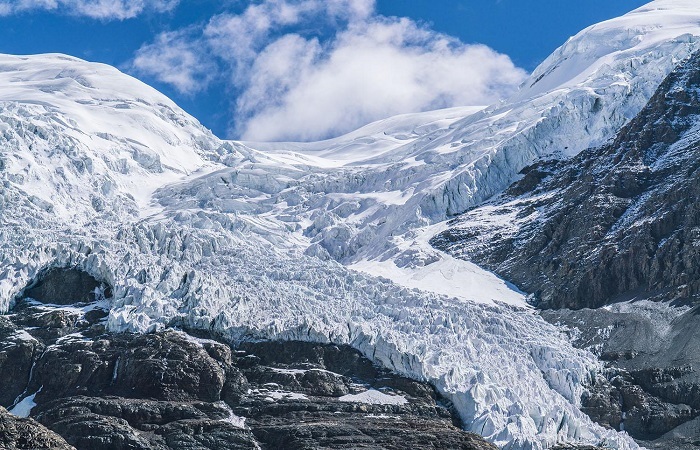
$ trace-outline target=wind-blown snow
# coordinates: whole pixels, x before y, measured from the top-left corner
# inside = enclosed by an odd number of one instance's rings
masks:
[[[457,408],[466,427],[509,449],[541,449],[561,441],[606,442],[615,449],[637,448],[628,436],[597,427],[578,408],[579,396],[599,365],[592,354],[574,349],[561,333],[525,306],[523,295],[480,267],[450,259],[426,245],[443,220],[498,193],[514,179],[521,168],[539,158],[564,157],[607,140],[640,109],[667,72],[698,47],[695,36],[700,35],[700,5],[690,0],[656,2],[627,16],[591,28],[574,37],[539,68],[517,96],[508,102],[483,109],[462,108],[390,118],[331,141],[307,144],[258,144],[220,141],[160,93],[109,67],[58,55],[0,56],[0,311],[6,311],[22,288],[48,266],[77,266],[115,287],[108,325],[112,330],[150,331],[167,327],[215,329],[233,342],[248,339],[290,339],[347,344],[398,373],[433,383]]]

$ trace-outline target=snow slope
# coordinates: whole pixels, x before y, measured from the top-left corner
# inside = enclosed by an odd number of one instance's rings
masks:
[[[367,356],[403,374],[431,382],[458,406],[467,429],[478,431],[504,446],[541,448],[558,440],[612,441],[621,448],[633,447],[627,439],[593,425],[576,407],[583,385],[599,366],[592,356],[572,348],[558,331],[527,309],[474,302],[488,292],[499,298],[506,284],[475,266],[469,269],[482,278],[474,292],[465,292],[459,299],[405,288],[386,280],[351,270],[334,261],[306,254],[309,241],[302,224],[312,224],[312,216],[296,218],[279,215],[278,205],[295,202],[290,192],[283,202],[276,195],[283,186],[302,185],[309,172],[238,144],[219,142],[182,111],[146,87],[110,68],[52,54],[22,58],[0,56],[6,80],[21,80],[14,94],[0,93],[1,154],[0,213],[0,306],[7,311],[15,295],[46,266],[77,266],[114,285],[114,298],[108,324],[112,330],[146,331],[172,326],[214,329],[232,341],[261,338],[310,340],[353,345]],[[131,140],[149,142],[149,150],[159,156],[160,166],[142,165]],[[94,78],[91,89],[71,80],[60,90],[43,89],[68,69],[74,78]],[[323,205],[332,200],[332,188],[324,196],[321,186],[337,173],[316,171],[311,174],[319,184],[313,200]],[[124,86],[124,91],[108,97],[109,84]],[[113,107],[131,101],[133,108]],[[481,289],[492,282],[494,289]]]
[[[678,63],[697,49],[700,32],[700,8],[695,0],[659,0],[626,15],[587,28],[570,39],[537,68],[512,99],[486,108],[457,109],[402,116],[378,122],[342,137],[317,143],[240,143],[256,150],[269,161],[283,165],[287,171],[276,179],[278,185],[264,193],[265,212],[302,228],[310,243],[308,253],[360,268],[376,262],[376,269],[398,282],[423,277],[414,273],[435,257],[434,252],[426,254],[416,237],[429,232],[429,227],[471,208],[498,193],[517,178],[519,170],[541,158],[567,158],[587,148],[603,144],[640,111],[662,80]],[[431,267],[424,287],[444,284],[446,277],[437,276]],[[467,279],[475,276],[472,268],[462,266],[458,269]],[[264,162],[251,166],[265,169]],[[300,170],[289,178],[291,168]],[[402,261],[392,265],[386,261]]]
[[[2,166],[12,182],[37,201],[52,209],[55,214],[67,219],[83,220],[93,212],[109,209],[143,211],[150,205],[152,193],[159,187],[206,168],[221,142],[195,120],[155,90],[109,66],[86,62],[63,55],[44,55],[29,57],[3,56],[0,60],[0,132],[3,136]]]
[[[460,108],[387,119],[331,141],[306,144],[221,142],[161,94],[112,68],[58,55],[22,57],[0,56],[0,308],[7,311],[15,295],[46,266],[78,266],[114,285],[115,296],[108,324],[114,330],[145,331],[174,326],[214,329],[233,341],[264,338],[309,340],[347,344],[404,375],[429,381],[456,404],[466,427],[507,448],[545,448],[559,441],[607,442],[615,448],[637,448],[628,437],[595,426],[577,407],[582,388],[599,366],[593,355],[574,349],[558,331],[525,306],[523,295],[477,266],[448,258],[426,245],[444,219],[486,199],[509,184],[522,167],[542,157],[564,157],[610,138],[643,104],[667,71],[696,48],[700,7],[682,0],[684,14],[660,10],[670,2],[660,1],[620,19],[604,23],[602,36],[594,26],[573,38],[537,71],[514,99],[488,108]],[[610,34],[622,36],[615,46],[600,51],[601,65],[581,63],[567,69],[565,78],[555,69],[586,46],[608,45]],[[620,82],[600,88],[615,73]]]

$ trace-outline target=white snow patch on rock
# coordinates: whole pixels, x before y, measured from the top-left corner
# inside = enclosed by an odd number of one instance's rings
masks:
[[[389,405],[403,405],[408,403],[405,397],[398,395],[389,395],[377,390],[371,389],[358,394],[349,394],[339,397],[338,400],[342,402],[350,402],[370,404]]]
[[[228,405],[223,401],[216,402],[216,405],[224,409],[229,413],[228,417],[220,420],[227,423],[232,425],[237,428],[241,428],[242,429],[246,427],[245,422],[246,418],[238,416],[234,413]]]
[[[34,400],[36,395],[41,391],[43,387],[41,387],[35,393],[24,398],[8,411],[16,416],[20,417],[25,418],[29,417],[33,408],[37,405]]]

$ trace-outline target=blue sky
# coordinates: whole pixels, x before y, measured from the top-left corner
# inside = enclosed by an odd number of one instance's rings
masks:
[[[635,0],[588,0],[584,2],[549,0],[260,0],[255,1],[233,0],[0,0],[0,52],[15,54],[58,52],[114,65],[161,90],[221,137],[261,140],[307,140],[323,138],[349,131],[367,122],[395,114],[451,106],[489,103],[509,95],[525,75],[566,39],[588,25],[622,14],[648,2]]]

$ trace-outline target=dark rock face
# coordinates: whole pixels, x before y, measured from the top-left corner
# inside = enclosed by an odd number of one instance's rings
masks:
[[[604,450],[604,448],[603,447],[599,447],[586,445],[582,446],[573,445],[569,445],[563,444],[565,445],[557,445],[551,448],[551,450]]]
[[[111,297],[111,287],[106,284],[97,280],[92,276],[85,272],[76,268],[50,268],[41,274],[36,282],[28,287],[24,292],[24,296],[32,298],[43,303],[65,305],[82,302],[87,303],[95,301],[95,293],[96,289],[102,289],[106,297]]]
[[[375,366],[352,348],[296,342],[246,343],[235,349],[211,339],[201,339],[173,330],[147,335],[115,334],[106,332],[96,305],[57,309],[31,301],[20,301],[9,316],[0,316],[0,384],[12,388],[3,393],[2,405],[10,407],[30,397],[36,404],[31,410],[31,417],[66,440],[65,448],[98,450],[129,449],[329,449],[356,448],[379,449],[429,448],[492,450],[497,448],[477,436],[460,430],[455,417],[431,386],[403,378]],[[5,448],[24,448],[21,443],[9,443]],[[362,393],[363,397],[343,397]]]
[[[19,418],[7,412],[5,408],[0,407],[0,448],[5,449],[50,450],[76,450],[66,442],[66,441],[57,434],[44,427],[32,419]]]
[[[541,313],[549,322],[563,324],[572,331],[574,345],[593,350],[608,366],[606,372],[598,377],[588,393],[582,400],[582,410],[598,423],[619,430],[625,430],[648,448],[672,448],[681,441],[679,448],[695,448],[688,443],[697,441],[700,448],[700,428],[692,429],[691,424],[700,419],[700,354],[699,317],[696,308],[675,309],[670,306],[650,305],[645,308],[624,308],[619,311],[606,309],[560,310],[548,310]]]
[[[78,449],[220,449],[225,448],[254,449],[256,441],[250,430],[235,425],[227,421],[231,411],[224,404],[194,401],[186,403],[109,397],[104,398],[77,396],[52,401],[37,407],[37,419],[65,437]]]
[[[490,268],[526,291],[534,293],[537,304],[543,308],[593,308],[631,298],[652,298],[666,300],[695,301],[700,294],[700,267],[695,263],[700,257],[700,184],[700,139],[694,131],[700,120],[700,55],[696,54],[669,75],[640,114],[625,127],[612,143],[602,148],[585,151],[570,161],[541,163],[525,170],[523,179],[492,204],[469,212],[453,223],[454,227],[433,240],[434,245]],[[502,216],[504,225],[487,226],[481,219],[488,209],[491,218]]]
[[[568,161],[544,161],[522,171],[523,178],[510,187],[502,196],[455,219],[448,230],[431,240],[434,246],[489,268],[528,292],[546,320],[567,326],[575,344],[598,354],[608,367],[583,400],[583,410],[601,425],[628,432],[647,448],[672,449],[700,448],[700,313],[697,306],[700,294],[700,180],[700,54],[695,54],[671,73],[637,117],[629,123],[609,145],[584,152]]]
[[[11,405],[15,399],[22,394],[25,389],[34,360],[39,349],[39,343],[31,339],[26,339],[26,335],[17,333],[17,329],[8,318],[0,316],[0,340],[4,345],[0,346],[0,380],[2,380],[0,392],[0,405]]]

